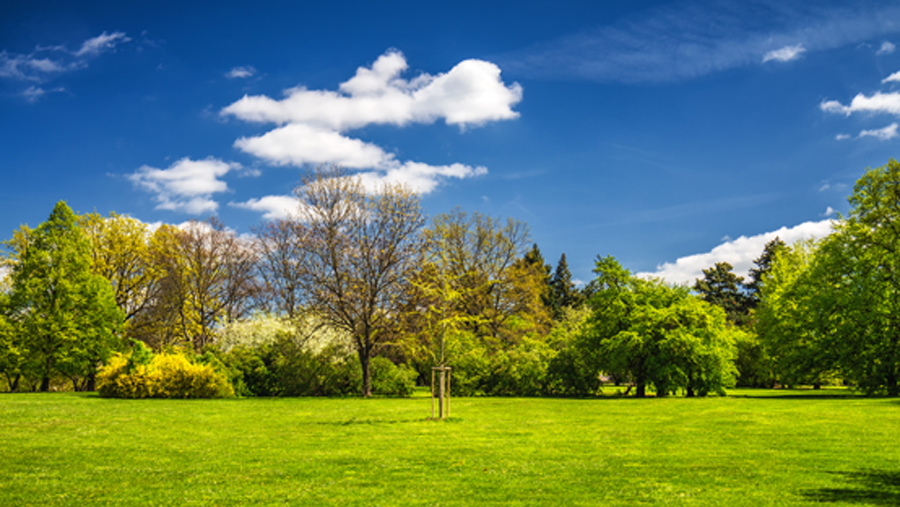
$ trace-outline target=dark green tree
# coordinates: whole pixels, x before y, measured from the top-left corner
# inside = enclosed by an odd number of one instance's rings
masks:
[[[72,380],[76,389],[92,388],[97,367],[119,346],[119,337],[123,316],[116,304],[113,290],[109,281],[91,272],[91,243],[77,224],[75,215],[64,202],[58,202],[49,218],[30,235],[18,255],[11,274],[12,286],[7,313],[17,342],[21,345],[26,363],[40,380],[40,391],[48,391],[52,377],[56,374],[63,374]]]
[[[705,301],[725,309],[729,322],[741,325],[749,322],[749,296],[742,291],[743,277],[738,276],[732,272],[733,266],[726,262],[718,262],[711,268],[703,270],[704,277],[697,280],[693,288],[700,296]]]
[[[771,270],[776,254],[787,246],[778,236],[776,238],[766,243],[763,251],[759,258],[753,261],[756,267],[749,269],[749,276],[750,280],[744,284],[748,294],[750,307],[754,308],[758,306],[762,280],[765,274]]]
[[[582,295],[572,280],[572,276],[568,266],[565,253],[563,253],[550,280],[550,289],[551,295],[550,299],[552,304],[551,308],[554,320],[561,320],[565,308],[574,308],[578,306],[583,302]]]

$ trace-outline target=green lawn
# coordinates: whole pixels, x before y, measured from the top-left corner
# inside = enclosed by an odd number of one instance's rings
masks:
[[[847,396],[841,391],[742,391],[725,398],[689,399],[545,399],[455,398],[451,420],[430,422],[430,399],[368,399],[111,400],[91,394],[0,394],[0,505],[106,504],[237,505],[246,504],[457,505],[461,504],[548,505],[803,505],[819,502],[832,505],[900,505],[900,400]]]

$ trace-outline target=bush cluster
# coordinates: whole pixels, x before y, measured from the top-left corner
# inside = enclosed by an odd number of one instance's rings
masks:
[[[218,372],[212,365],[196,363],[181,353],[167,353],[153,354],[140,342],[129,355],[116,354],[100,371],[97,378],[99,394],[104,397],[131,398],[217,398],[234,396],[234,392],[227,376]]]

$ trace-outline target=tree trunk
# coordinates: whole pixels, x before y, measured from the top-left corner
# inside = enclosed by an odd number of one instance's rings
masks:
[[[96,372],[92,371],[89,375],[86,382],[86,386],[85,390],[91,392],[96,391]]]
[[[49,390],[50,378],[46,375],[42,377],[41,383],[39,389],[40,392],[48,392]]]
[[[370,358],[367,353],[361,351],[359,355],[362,371],[362,396],[367,398],[372,396],[371,387],[370,364]]]
[[[694,397],[695,395],[694,391],[693,386],[689,384],[686,388],[686,397]]]
[[[636,384],[636,390],[635,397],[642,398],[646,396],[646,385],[643,383],[640,383]]]

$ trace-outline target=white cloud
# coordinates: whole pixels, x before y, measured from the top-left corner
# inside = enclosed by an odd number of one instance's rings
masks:
[[[702,270],[713,266],[718,262],[729,262],[733,267],[735,273],[741,276],[747,276],[750,269],[754,266],[753,261],[761,255],[766,243],[778,237],[787,244],[791,244],[799,240],[811,238],[821,238],[831,233],[832,220],[823,220],[816,222],[806,222],[790,228],[784,227],[777,230],[749,237],[743,236],[717,246],[709,252],[682,257],[673,262],[660,265],[655,272],[637,273],[641,277],[660,277],[671,283],[692,284],[698,278],[703,278]]]
[[[897,71],[882,80],[882,83],[895,82],[900,82],[900,71]]]
[[[835,100],[824,101],[820,104],[820,108],[823,112],[841,114],[848,116],[853,113],[859,112],[878,113],[885,113],[900,116],[900,92],[885,93],[877,92],[868,97],[860,93],[853,98],[850,105],[846,106]]]
[[[850,137],[853,137],[848,134],[837,134],[835,137],[835,139],[839,141],[842,140],[846,140],[852,138]]]
[[[353,78],[339,85],[339,91],[311,90],[301,87],[285,90],[285,99],[275,100],[266,96],[246,96],[221,110],[222,115],[231,115],[246,121],[277,124],[298,123],[339,131],[345,131],[373,124],[387,124],[401,126],[411,123],[431,123],[442,118],[447,124],[464,126],[517,118],[519,114],[510,108],[522,99],[522,88],[517,82],[507,87],[500,78],[500,69],[493,63],[480,60],[466,60],[458,64],[445,74],[434,75],[422,74],[407,82],[399,76],[408,66],[400,51],[389,51],[376,60],[371,68],[360,67]]]
[[[270,195],[255,199],[251,199],[245,202],[235,203],[229,203],[230,206],[261,212],[263,212],[263,218],[269,220],[284,219],[296,214],[300,205],[300,201],[296,197],[283,195]]]
[[[193,160],[185,158],[179,160],[166,169],[159,169],[144,165],[128,178],[145,190],[155,194],[155,200],[159,203],[155,208],[198,214],[215,212],[219,205],[212,198],[213,194],[228,191],[227,183],[219,179],[230,171],[242,168],[239,163],[227,163],[211,157],[203,160]]]
[[[101,35],[84,41],[80,49],[73,54],[77,57],[94,56],[109,51],[113,51],[118,44],[129,42],[131,39],[122,32],[115,32],[108,34],[104,31]]]
[[[244,67],[235,67],[225,74],[226,77],[234,79],[237,78],[247,78],[255,75],[256,71],[255,67],[249,66]]]
[[[828,205],[825,211],[821,216],[828,217],[835,215],[838,211]]]
[[[521,100],[522,90],[517,83],[508,86],[500,79],[500,69],[492,63],[479,60],[464,60],[446,73],[437,75],[421,74],[409,81],[400,77],[408,66],[402,52],[390,50],[378,58],[371,67],[359,67],[352,78],[340,84],[337,91],[305,89],[301,87],[285,90],[285,99],[275,100],[265,96],[246,96],[221,110],[221,114],[252,122],[273,123],[278,126],[261,135],[236,139],[234,146],[271,164],[296,166],[334,164],[359,171],[366,188],[372,191],[385,183],[404,183],[421,193],[431,192],[446,178],[467,178],[486,174],[488,169],[457,163],[437,166],[415,161],[401,161],[377,145],[347,136],[346,131],[374,124],[405,126],[414,123],[432,123],[442,118],[449,125],[476,126],[487,122],[517,118],[519,114],[510,108]]]
[[[867,130],[862,130],[859,135],[859,138],[868,137],[873,137],[882,141],[889,140],[898,137],[898,123],[895,122],[881,129]]]
[[[458,163],[444,166],[436,166],[415,162],[409,162],[399,163],[390,159],[383,171],[365,172],[359,174],[365,188],[373,193],[385,184],[403,184],[408,186],[413,190],[419,193],[426,194],[432,192],[444,178],[456,178],[460,179],[484,175],[488,172],[484,166],[474,167]]]
[[[876,53],[880,55],[883,54],[890,54],[894,52],[896,48],[894,44],[888,41],[884,41],[879,49]]]
[[[382,149],[375,145],[346,137],[335,131],[302,124],[289,124],[270,131],[263,135],[255,137],[242,137],[235,141],[234,146],[239,149],[276,165],[294,165],[335,163],[349,168],[368,168],[380,165],[388,156]]]
[[[767,52],[763,57],[762,62],[765,63],[769,61],[776,61],[785,62],[794,60],[800,57],[800,55],[807,50],[801,44],[796,44],[798,45],[787,46]]]

